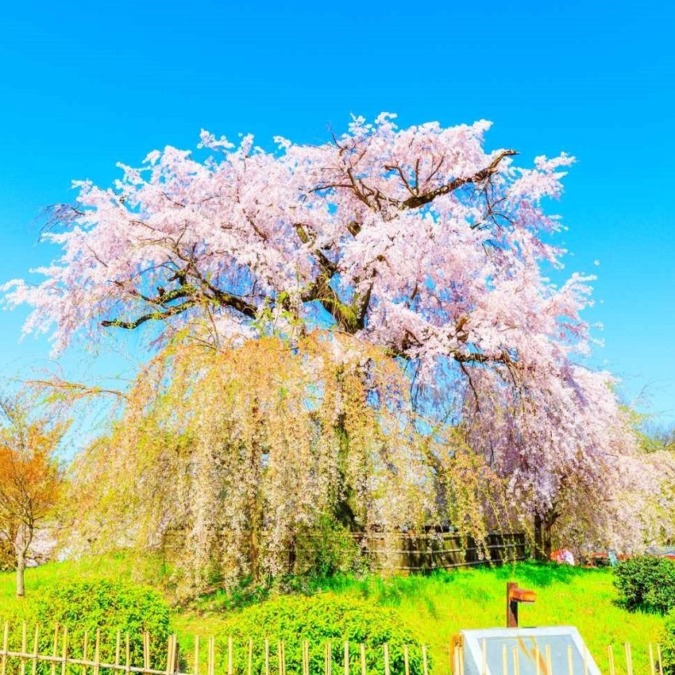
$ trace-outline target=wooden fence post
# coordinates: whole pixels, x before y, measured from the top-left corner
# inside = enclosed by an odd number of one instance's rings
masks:
[[[94,664],[94,675],[99,675],[100,669],[100,629],[97,629],[96,634],[95,649]]]
[[[63,636],[62,659],[62,667],[61,671],[62,675],[66,675],[67,669],[68,640],[68,630],[67,626],[64,626]]]
[[[615,675],[615,668],[613,648],[611,644],[608,647],[609,675]]]
[[[39,650],[39,627],[36,623],[34,638],[34,641],[32,658],[32,662],[31,675],[36,675],[37,669],[38,658]]]
[[[9,640],[9,622],[5,621],[4,627],[3,644],[3,648],[2,659],[0,665],[0,671],[1,675],[6,675],[7,663],[7,656]]]
[[[27,626],[26,621],[23,621],[22,626],[21,652],[21,662],[20,671],[21,675],[25,675],[26,671],[26,664],[27,642]]]

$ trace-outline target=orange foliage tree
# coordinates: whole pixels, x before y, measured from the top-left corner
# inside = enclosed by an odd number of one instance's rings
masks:
[[[16,595],[22,598],[25,594],[24,576],[28,555],[36,533],[56,503],[63,478],[55,453],[65,431],[65,425],[46,415],[36,416],[28,399],[23,395],[0,397],[0,538],[14,553],[16,560]]]

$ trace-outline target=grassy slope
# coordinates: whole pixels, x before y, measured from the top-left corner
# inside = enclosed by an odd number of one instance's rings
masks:
[[[29,568],[26,572],[26,600],[18,600],[15,595],[15,573],[0,573],[0,620],[10,617],[22,616],[24,610],[41,592],[70,581],[94,578],[113,579],[126,579],[136,583],[152,585],[161,581],[164,574],[163,567],[159,561],[153,558],[122,554],[109,556],[57,563],[52,563],[36,568]]]
[[[362,580],[339,578],[318,584],[315,590],[327,590],[367,598],[377,603],[393,607],[432,649],[439,672],[447,672],[448,646],[452,635],[462,628],[488,627],[504,625],[505,581],[516,580],[523,586],[537,591],[537,602],[531,606],[523,606],[520,611],[522,625],[574,625],[579,629],[602,671],[607,671],[607,645],[614,643],[619,672],[623,672],[623,643],[632,642],[636,673],[648,672],[647,643],[657,641],[663,622],[662,618],[654,615],[627,612],[615,605],[616,594],[612,584],[611,572],[602,570],[581,570],[563,567],[525,565],[498,569],[466,570],[429,576],[387,579],[369,578]],[[129,578],[139,582],[158,581],[164,574],[157,561],[118,556],[114,558],[52,564],[27,572],[27,590],[29,597],[36,597],[40,591],[67,580],[86,577]],[[191,653],[193,633],[203,636],[221,632],[223,617],[216,599],[202,604],[201,611],[175,610],[174,625],[186,654]],[[22,604],[13,597],[13,574],[0,574],[0,616],[15,612]]]

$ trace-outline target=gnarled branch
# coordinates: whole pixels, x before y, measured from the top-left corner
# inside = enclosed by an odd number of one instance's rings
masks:
[[[482,182],[497,172],[498,165],[505,157],[518,155],[517,151],[513,150],[503,150],[498,154],[488,166],[471,176],[460,178],[456,178],[449,183],[423,194],[412,196],[399,204],[399,208],[403,209],[411,209],[418,208],[429,203],[438,197],[450,193],[467,184]]]

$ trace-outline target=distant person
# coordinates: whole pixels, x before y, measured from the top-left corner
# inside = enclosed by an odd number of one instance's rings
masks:
[[[572,553],[569,549],[563,548],[553,552],[550,559],[560,564],[567,564],[573,566],[575,565],[575,561],[574,557]]]
[[[569,565],[574,566],[575,562],[574,556],[570,550],[565,548],[561,550],[562,558],[562,562]]]

